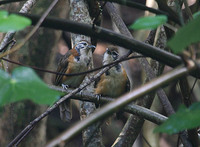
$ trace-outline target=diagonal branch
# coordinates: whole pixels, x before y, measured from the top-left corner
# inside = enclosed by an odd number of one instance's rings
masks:
[[[70,0],[70,9],[71,7],[70,16],[70,20],[72,20],[81,23],[92,24],[92,21],[89,14],[88,7],[87,3],[83,0]],[[87,146],[89,147],[96,146],[103,147],[102,135],[101,128],[99,127],[101,123],[97,122],[99,123],[95,123],[90,126],[87,127],[82,133],[83,146]],[[94,103],[84,101],[80,101],[80,119],[83,120],[93,113],[94,112],[96,108]],[[89,43],[91,39],[87,36],[76,34],[71,33],[71,38],[72,46],[73,46],[82,40],[87,40]],[[89,51],[91,52],[87,55],[91,58],[91,61],[89,65],[89,69],[93,69],[92,51]],[[91,73],[85,77],[82,83],[84,84],[84,82],[88,82],[90,78],[91,77],[95,74]],[[89,85],[82,91],[86,90],[90,92],[90,93],[93,92],[93,84]]]
[[[89,36],[108,42],[118,45],[130,50],[140,53],[144,55],[152,58],[167,65],[174,67],[183,63],[182,59],[178,56],[166,51],[162,50],[158,48],[144,43],[131,38],[124,35],[119,34],[107,29],[105,29],[101,27],[96,26],[94,31],[92,25],[89,25],[81,23],[77,23],[72,21],[61,19],[51,17],[47,17],[44,21],[41,26],[50,28],[55,29],[60,29],[64,31],[68,31]],[[32,21],[32,25],[35,25],[39,17],[37,16],[30,15],[24,14],[20,14],[27,17],[31,19]]]
[[[125,143],[126,144],[132,145],[135,140],[137,137],[141,129],[144,122],[144,120],[136,116],[131,115],[129,118],[120,135],[116,140],[113,146],[120,146]],[[133,38],[131,34],[127,28],[123,21],[116,10],[113,4],[109,3],[107,3],[106,6],[107,10],[111,17],[113,21],[116,25],[121,33],[132,38]],[[140,63],[140,64],[144,69],[148,80],[152,80],[152,79],[156,78],[156,75],[146,59],[138,59]],[[158,89],[157,93],[164,107],[164,109],[166,112],[171,111],[169,112],[173,111],[173,109],[165,93],[162,89]],[[150,108],[151,105],[153,101],[155,94],[156,93],[152,93],[147,96],[143,98],[142,102],[138,102],[140,103],[145,107]],[[134,55],[139,55],[136,53],[134,53]],[[164,38],[160,38],[161,40]]]
[[[94,113],[90,115],[87,119],[82,120],[82,121],[77,123],[72,127],[63,135],[62,136],[61,140],[59,140],[60,142],[64,141],[69,142],[69,140],[76,136],[77,134],[81,133],[81,131],[90,125],[109,116],[125,106],[138,98],[143,96],[161,87],[162,87],[171,82],[187,75],[188,75],[188,73],[193,71],[196,69],[196,65],[192,62],[190,66],[189,64],[189,67],[186,67],[180,66],[167,73],[147,83],[143,86],[140,87],[125,95],[106,105]],[[57,144],[53,144],[50,143],[46,146],[49,147],[56,145]]]
[[[138,105],[133,104],[129,104],[121,111],[127,112],[133,114],[150,121],[154,123],[159,125],[160,124],[164,122],[164,121],[168,118],[156,112],[153,112],[152,110],[142,107]],[[97,98],[95,94],[90,93],[86,92],[80,92],[82,93],[78,93],[71,97],[69,98],[76,100],[87,101],[92,102],[98,104],[105,104],[114,101],[115,99],[108,97],[102,97],[99,99]],[[50,85],[49,84],[49,88],[53,89],[54,90],[60,91],[61,92],[70,93],[74,90],[68,88],[67,90],[62,90],[64,89],[56,86]]]
[[[180,24],[177,14],[169,8],[164,9],[168,11],[165,11],[159,10],[152,8],[151,8],[137,2],[136,2],[129,0],[105,0],[107,1],[117,3],[121,5],[126,5],[124,6],[132,7],[136,9],[145,10],[143,11],[147,10],[147,11],[160,15],[158,14],[167,15],[169,18],[170,19],[179,24]],[[102,1],[106,1],[104,0],[99,0]]]
[[[12,146],[16,144],[23,136],[24,138],[24,134],[28,135],[31,131],[37,124],[40,121],[48,115],[53,111],[62,103],[68,99],[72,96],[76,94],[85,88],[93,82],[98,78],[104,73],[108,70],[114,66],[115,65],[110,65],[112,66],[107,67],[102,70],[88,81],[83,84],[79,87],[75,89],[70,93],[66,95],[63,97],[52,106],[47,109],[44,113],[39,116],[31,122],[30,122],[28,126],[21,131],[9,144],[8,146]],[[122,59],[126,57],[127,56],[124,56],[119,59]]]

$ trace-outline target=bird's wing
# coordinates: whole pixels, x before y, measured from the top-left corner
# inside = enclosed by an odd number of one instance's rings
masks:
[[[68,59],[71,54],[71,53],[69,50],[59,61],[57,69],[57,72],[61,73],[65,73],[67,69],[68,65],[69,61],[68,63]],[[63,75],[57,74],[56,75],[54,79],[54,83],[55,85],[59,85],[63,83],[61,83]]]
[[[130,82],[127,76],[126,88],[126,92],[130,92]]]

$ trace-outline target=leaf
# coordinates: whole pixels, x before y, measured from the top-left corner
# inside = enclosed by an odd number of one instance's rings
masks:
[[[8,12],[6,11],[0,11],[0,32],[16,31],[21,30],[30,25],[31,25],[31,20],[25,17],[19,15],[13,14],[8,15]]]
[[[199,11],[195,13],[194,12],[193,17],[194,19],[198,18],[200,15],[200,11]]]
[[[167,16],[163,15],[156,15],[158,16],[154,16],[142,17],[136,20],[130,27],[132,29],[138,30],[141,29],[155,29],[159,26],[167,22]]]
[[[191,44],[194,43],[198,43],[196,42],[200,41],[200,28],[199,30],[200,22],[200,17],[198,17],[192,20],[184,26],[178,30],[174,37],[170,40],[169,40],[167,44],[172,50],[175,54],[182,52],[183,50]]]
[[[162,132],[170,134],[177,133],[186,129],[190,129],[195,128],[199,126],[200,126],[200,116],[199,118],[200,110],[200,103],[195,103],[188,108],[184,107],[186,106],[181,106],[176,113],[170,116],[168,120],[167,120],[161,125],[154,130],[154,132]]]
[[[0,18],[6,17],[8,14],[8,12],[6,11],[0,11]]]
[[[32,69],[25,67],[19,67],[15,69],[14,69],[11,76],[7,73],[2,70],[0,70],[0,106],[13,102],[15,102],[26,99],[29,99],[38,104],[51,104],[57,100],[60,97],[61,93],[50,89],[48,87],[35,73]]]

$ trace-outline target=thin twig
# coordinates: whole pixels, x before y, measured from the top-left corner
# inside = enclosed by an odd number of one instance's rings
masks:
[[[85,0],[70,0],[70,14],[69,16],[70,20],[76,21],[76,22],[88,24],[92,24],[92,22],[91,18],[90,17],[87,4]],[[83,130],[82,134],[82,138],[83,146],[86,146],[86,144],[87,143],[89,143],[87,146],[94,146],[104,147],[103,143],[101,127],[100,129],[99,124],[101,122],[96,122],[98,123],[95,123]],[[80,101],[80,111],[79,109],[80,115],[80,120],[83,120],[94,112],[96,108],[94,103],[88,102]],[[86,40],[95,44],[96,41],[89,37],[84,35],[71,33],[71,38],[72,46],[73,46],[82,40]],[[81,84],[87,83],[94,74],[92,73],[86,76]],[[83,91],[88,90],[86,91],[93,92],[94,87],[91,83],[91,85],[88,85]],[[91,61],[88,66],[89,70],[90,69],[94,68],[93,60],[91,60]],[[92,1],[91,0],[88,4],[90,3],[93,5],[90,7],[95,7],[93,4],[97,4],[95,0]],[[92,59],[92,52],[91,50],[88,55],[88,57]],[[89,142],[88,141],[88,140],[92,140]],[[95,22],[93,22],[93,23],[97,23]]]
[[[3,50],[5,50],[5,46],[7,45],[10,40],[12,40],[16,32],[8,32],[3,39],[3,40],[0,45],[0,52]],[[28,0],[23,6],[20,10],[19,12],[22,13],[28,13],[35,4],[36,4],[37,0]],[[6,0],[6,2],[10,2],[7,0]],[[3,1],[2,2],[3,4]]]
[[[190,99],[193,92],[195,86],[198,79],[196,78],[194,82],[190,91],[189,98]]]
[[[56,145],[60,142],[65,141],[67,142],[78,134],[84,129],[90,125],[109,116],[117,111],[121,109],[125,106],[138,98],[143,96],[155,90],[160,87],[162,87],[168,83],[169,83],[182,77],[185,76],[190,72],[194,71],[196,68],[195,64],[191,64],[188,68],[184,67],[178,67],[167,73],[147,83],[143,86],[140,87],[125,95],[120,97],[114,101],[106,105],[85,119],[77,123],[72,127],[64,134],[62,134],[62,138],[57,139],[56,142],[51,142],[46,146],[48,147],[52,147]]]
[[[1,54],[0,57],[1,58],[18,50],[27,42],[38,29],[44,20],[55,5],[57,4],[58,0],[54,0],[48,8],[41,17],[37,23],[31,31],[32,32],[28,33],[22,41],[22,42],[17,45],[10,50],[7,51]],[[13,33],[12,36],[14,35]],[[23,12],[23,9],[22,10]]]
[[[28,126],[21,131],[9,144],[8,146],[12,146],[18,142],[24,135],[25,134],[27,133],[28,136],[28,132],[29,134],[31,128],[33,127],[40,121],[45,117],[48,115],[56,108],[62,103],[70,97],[74,95],[79,92],[90,84],[96,79],[101,76],[101,75],[112,67],[112,66],[106,68],[101,71],[86,83],[85,83],[80,87],[75,89],[70,93],[63,97],[52,106],[48,108],[45,112],[31,122],[30,122]]]
[[[29,131],[28,131],[16,142],[15,146],[18,146],[21,142],[29,133],[34,127],[34,126],[30,128]]]
[[[164,11],[170,14],[171,17],[173,17],[173,20],[176,21],[174,19],[176,19],[177,22],[178,20],[178,24],[181,25],[183,25],[180,23],[182,23],[179,17],[176,12],[167,5],[166,1],[164,1],[156,0],[157,3],[160,10]]]
[[[152,110],[145,108],[144,107],[133,104],[130,104],[125,107],[124,108],[122,111],[130,113],[141,117],[154,123],[159,125],[160,124],[164,122],[164,121],[168,118],[156,112],[153,112]],[[82,93],[78,93],[71,97],[69,98],[72,99],[76,100],[87,101],[92,102],[98,104],[105,104],[111,102],[115,100],[114,98],[106,97],[101,97],[100,99],[94,94],[86,92],[80,92]],[[71,93],[73,90],[68,88],[67,90],[63,90],[63,88],[51,85],[49,85],[49,89],[50,88],[54,90],[67,93]]]
[[[182,78],[181,78],[179,82],[179,84],[181,92],[183,99],[184,104],[188,107],[192,104],[192,99],[190,97],[190,87],[186,77]],[[189,139],[191,143],[195,146],[199,146],[198,139],[197,129],[195,128],[191,129],[189,129],[187,130],[188,134],[188,141]]]
[[[130,146],[132,145],[141,130],[144,121],[145,120],[140,117],[134,115],[130,115],[127,121],[119,135],[113,144],[112,147],[125,146],[125,145]],[[130,32],[126,26],[122,19],[118,13],[115,7],[112,3],[108,2],[106,6],[107,10],[110,15],[113,22],[114,22],[118,29],[120,33],[125,35],[131,38],[133,38],[132,34]],[[152,101],[153,99],[155,94],[151,94],[151,95],[143,97],[142,99],[146,102],[144,103],[147,104],[147,101]],[[131,88],[133,89],[137,87],[138,86],[133,78],[130,78]],[[150,34],[146,41],[148,40],[148,42],[154,42],[151,40],[154,40],[154,34],[153,36],[151,32]],[[134,52],[133,52],[134,55],[140,55]],[[140,64],[144,66],[148,66],[144,64]],[[142,105],[145,107],[147,107],[147,105]],[[148,72],[148,70],[144,71],[147,72]],[[141,61],[140,63],[142,63]],[[148,63],[147,61],[146,63]],[[149,102],[148,104],[150,104]],[[150,107],[149,105],[148,107]]]
[[[111,17],[122,34],[124,34],[132,37],[130,33],[124,24],[122,20],[119,16],[115,10],[113,5],[109,3],[106,4],[110,6],[107,6],[108,13],[109,12],[111,15]],[[158,97],[159,97],[162,104],[164,108],[164,109],[167,113],[169,115],[173,114],[174,112],[173,108],[170,103],[165,93],[162,89],[159,89],[157,92]],[[140,64],[142,65],[146,73],[149,80],[156,78],[156,76],[154,72],[150,66],[147,60],[145,59],[139,59]],[[125,130],[123,131],[129,130],[130,133],[133,133],[130,131],[129,126],[132,129],[137,128],[137,129],[139,133],[139,126],[137,127],[135,127],[137,125],[134,124],[138,124],[142,127],[141,123],[142,125],[143,120],[140,119],[140,121],[136,122],[134,116],[129,116],[132,117],[127,122],[123,130]],[[151,95],[147,98],[148,102],[145,102],[145,105],[149,105],[153,96],[154,95]],[[184,137],[182,132],[181,137],[182,141],[185,141],[185,145],[187,143],[187,139],[186,141]],[[136,139],[137,133],[137,132],[135,129],[134,133]],[[130,140],[134,140],[133,134],[132,134],[132,138],[130,138]],[[149,41],[148,39],[144,42],[149,43]],[[124,132],[121,133],[124,134]],[[118,139],[117,139],[118,141],[120,140]],[[131,127],[132,126],[134,126],[134,127]],[[122,140],[121,143],[123,142]],[[151,40],[150,42],[152,42]],[[130,136],[129,134],[128,136]],[[127,142],[126,140],[125,142]],[[132,121],[133,120],[135,121]]]
[[[139,132],[142,127],[142,125],[144,122],[144,120],[138,117],[134,116],[130,116],[130,117],[119,136],[116,140],[113,146],[119,146],[123,145],[123,143],[130,145],[132,145],[135,140],[137,137]],[[111,17],[114,22],[118,28],[121,33],[132,38],[133,38],[130,32],[129,31],[113,5],[114,4],[108,3],[107,4],[107,10]],[[150,80],[154,79],[156,76],[156,74],[154,72],[146,59],[138,59],[140,63],[140,64],[144,69],[147,76],[147,79]],[[155,94],[151,93],[153,94],[147,96],[143,98],[142,106],[149,108],[150,107],[152,102],[155,95]],[[159,95],[160,97],[160,99],[165,99],[161,101],[163,102],[163,101],[165,102],[164,105],[165,106],[170,106],[170,103],[167,103],[167,105],[165,101],[169,102],[168,101],[167,97],[162,89],[161,89],[156,92],[163,95]],[[144,42],[148,43],[152,43],[152,45],[154,41],[154,37],[150,34],[147,40]],[[134,55],[139,55],[136,53],[134,53]],[[149,38],[149,37],[151,37],[153,38]],[[130,134],[131,132],[131,136]]]
[[[192,21],[193,17],[193,16],[190,8],[189,8],[187,0],[183,0],[183,1],[185,8],[187,14]]]
[[[109,66],[103,69],[97,74],[88,81],[83,84],[79,87],[75,89],[70,93],[65,96],[64,96],[52,106],[48,108],[45,112],[36,118],[31,122],[30,121],[29,125],[22,130],[9,144],[8,146],[12,146],[18,142],[24,135],[24,134],[29,133],[31,128],[33,127],[40,121],[45,117],[48,115],[56,108],[62,103],[66,100],[70,98],[72,96],[76,94],[82,90],[97,79],[98,78],[104,73],[108,70],[114,66],[115,65],[110,65],[112,66]],[[129,54],[123,56],[118,59],[119,60],[127,57],[131,53],[127,53]]]
[[[95,33],[93,29],[92,30],[92,25],[82,24],[84,23],[79,23],[67,20],[50,17],[49,17],[44,20],[44,21],[41,26],[56,29],[60,29],[64,31],[69,31],[71,32],[85,35],[100,39],[101,40],[112,43],[113,44],[121,46],[129,50],[131,50],[142,54],[145,56],[150,57],[158,61],[170,66],[174,67],[183,63],[182,58],[167,51],[161,50],[158,48],[144,43],[131,38],[124,35],[113,32],[113,31],[96,26],[95,29]],[[25,14],[20,14],[27,17],[31,19],[32,21],[32,25],[33,25],[37,22],[38,18],[38,16],[29,15]]]
[[[152,147],[146,138],[142,135],[141,135],[143,140],[145,141],[148,146],[148,147]]]
[[[11,63],[22,66],[28,67],[38,71],[45,72],[53,74],[56,74],[66,76],[76,76],[83,75],[93,72],[97,71],[111,65],[118,64],[118,63],[132,59],[141,58],[145,57],[146,56],[139,55],[137,56],[133,56],[129,57],[119,60],[113,62],[105,65],[103,65],[100,67],[95,68],[87,71],[85,72],[73,73],[69,74],[58,72],[53,71],[44,69],[37,67],[28,65],[14,61],[4,58],[1,58],[1,59],[10,63]]]
[[[106,0],[106,1],[117,3],[121,5],[124,5],[129,7],[133,7],[133,8],[142,10],[151,12],[160,15],[158,14],[166,15],[170,18],[169,19],[179,24],[181,23],[178,21],[178,16],[172,11],[165,11],[159,10],[149,7],[146,6],[142,4],[129,0],[124,0],[126,1],[122,0]],[[105,1],[105,0],[101,0],[101,1]]]

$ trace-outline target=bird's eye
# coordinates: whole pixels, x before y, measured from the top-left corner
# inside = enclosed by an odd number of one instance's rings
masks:
[[[78,44],[76,47],[76,49],[80,49],[84,48],[84,45],[82,44]]]
[[[114,52],[113,50],[112,55],[117,56],[118,56],[118,54],[115,50]]]
[[[117,59],[119,55],[116,51],[112,51],[112,56],[114,59],[115,61]]]
[[[83,43],[84,46],[88,46],[87,45],[86,41],[85,43]]]

